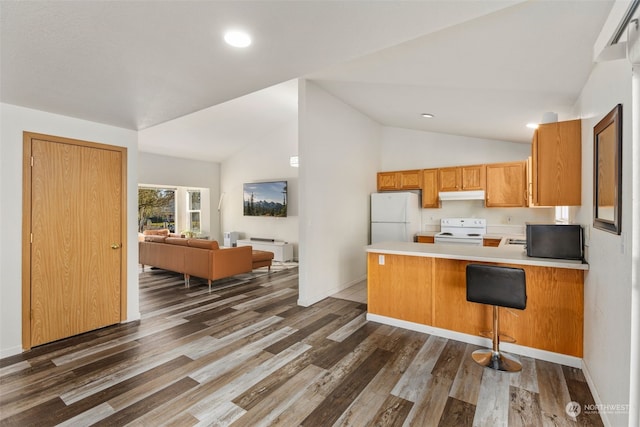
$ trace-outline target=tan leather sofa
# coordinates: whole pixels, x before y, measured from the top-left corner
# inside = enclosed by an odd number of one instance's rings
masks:
[[[168,237],[185,237],[185,235],[183,234],[175,233],[171,233],[169,229],[146,229],[148,230],[144,230],[142,234],[146,236],[147,235],[158,235]]]
[[[144,271],[144,266],[152,266],[184,274],[185,286],[188,287],[191,276],[207,279],[210,291],[212,279],[214,280],[252,271],[253,267],[252,246],[220,249],[216,240],[190,239],[175,237],[167,237],[159,235],[146,235],[144,241],[139,242],[139,261]]]
[[[171,233],[169,229],[155,229],[151,230],[144,230],[141,234],[139,231],[138,236],[138,241],[144,241],[145,236],[150,235],[156,235],[168,237],[185,237],[185,235],[176,233]]]

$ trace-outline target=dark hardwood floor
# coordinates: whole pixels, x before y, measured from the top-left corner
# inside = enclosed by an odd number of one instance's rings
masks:
[[[39,347],[25,353],[0,360],[0,426],[92,425],[181,426],[199,425],[275,426],[601,426],[600,415],[581,413],[574,420],[564,409],[573,400],[584,406],[594,402],[581,370],[520,356],[524,371],[513,375],[480,368],[469,356],[476,346],[365,321],[366,305],[332,297],[306,308],[297,306],[298,268],[253,278],[245,277],[216,282],[212,293],[208,293],[206,283],[193,279],[191,288],[184,289],[181,276],[155,269],[140,275],[141,321],[114,326]]]

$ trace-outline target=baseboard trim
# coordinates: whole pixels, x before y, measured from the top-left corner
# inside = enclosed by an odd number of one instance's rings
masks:
[[[128,315],[127,319],[124,320],[119,323],[127,323],[141,319],[141,314],[142,313],[138,312],[136,313],[135,313]]]
[[[411,322],[374,314],[367,314],[367,320],[411,330],[438,336],[480,346],[491,347],[491,340],[487,338],[467,334]],[[577,357],[536,349],[515,344],[505,343],[501,343],[501,349],[506,352],[534,358],[577,368],[582,368],[582,359]]]
[[[19,354],[23,352],[23,350],[21,346],[16,346],[0,350],[0,359],[12,356]]]
[[[582,371],[585,377],[588,386],[594,399],[595,405],[602,405],[603,402],[598,393],[593,380],[589,369],[587,364],[583,359],[582,367]],[[605,427],[613,427],[613,425],[609,419],[607,412],[601,412],[600,416]]]
[[[297,304],[301,306],[306,307],[310,306],[350,287],[367,279],[366,274],[355,279],[337,286],[328,290],[325,290],[320,294],[310,296],[303,299],[301,298],[298,299]]]

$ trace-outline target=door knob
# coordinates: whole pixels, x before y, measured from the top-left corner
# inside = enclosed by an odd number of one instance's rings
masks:
[[[121,247],[119,246],[121,245],[115,243],[111,244],[111,248],[113,249],[117,249]]]

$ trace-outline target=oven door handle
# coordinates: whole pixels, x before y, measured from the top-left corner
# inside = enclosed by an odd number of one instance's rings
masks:
[[[482,240],[477,241],[458,239],[441,239],[435,238],[434,241],[435,244],[454,244],[458,245],[477,246],[482,246],[483,244]]]

